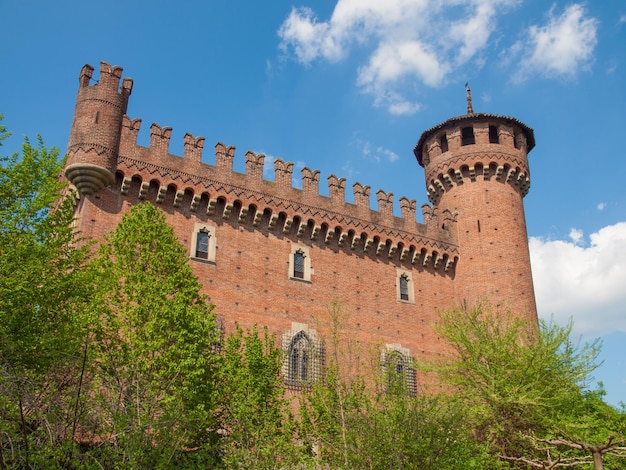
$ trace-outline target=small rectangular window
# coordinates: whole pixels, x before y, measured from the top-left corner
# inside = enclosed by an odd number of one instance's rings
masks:
[[[196,257],[203,259],[208,259],[209,247],[209,232],[200,230],[197,234],[196,251]]]
[[[489,126],[489,142],[493,144],[498,144],[499,142],[498,128],[495,126]]]
[[[404,275],[400,277],[400,299],[408,301],[409,300],[408,283],[408,278]]]
[[[466,127],[462,128],[462,144],[463,146],[468,145],[475,144],[475,139],[473,127]]]
[[[446,134],[443,134],[440,138],[440,144],[441,152],[444,153],[448,151],[448,142]]]
[[[301,279],[305,278],[304,277],[304,255],[302,252],[298,251],[294,253],[294,268],[293,277]]]

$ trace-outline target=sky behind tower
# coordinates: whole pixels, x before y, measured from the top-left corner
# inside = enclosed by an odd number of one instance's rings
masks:
[[[328,193],[324,180],[331,174],[347,178],[347,189],[355,182],[394,193],[394,211],[399,215],[399,197],[416,198],[418,206],[427,202],[423,173],[411,151],[423,131],[465,111],[465,82],[471,84],[474,111],[512,116],[534,128],[537,146],[530,154],[531,186],[525,205],[539,317],[563,324],[572,316],[576,334],[585,339],[604,338],[603,364],[595,378],[604,382],[611,404],[626,400],[626,191],[620,177],[626,173],[626,152],[623,140],[626,117],[626,4],[621,0],[594,2],[523,0],[277,0],[270,2],[231,0],[165,2],[157,1],[1,0],[0,26],[6,42],[0,50],[0,112],[14,136],[2,150],[4,154],[18,149],[23,135],[41,134],[47,144],[66,150],[81,66],[88,62],[98,68],[100,60],[124,67],[124,75],[135,79],[128,116],[144,119],[138,143],[148,145],[150,123],[173,127],[170,152],[181,156],[184,133],[205,136],[204,162],[215,163],[212,146],[219,141],[237,147],[234,170],[244,172],[244,155],[247,150],[266,154],[266,179],[273,179],[273,158],[295,162],[294,186],[301,186],[299,168],[320,169],[322,194]]]

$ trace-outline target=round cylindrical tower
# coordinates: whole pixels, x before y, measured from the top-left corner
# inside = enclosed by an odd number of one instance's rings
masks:
[[[454,281],[456,301],[488,301],[495,305],[505,305],[524,318],[536,322],[537,316],[523,203],[523,197],[527,194],[530,184],[527,154],[535,145],[533,130],[515,118],[490,114],[474,113],[468,88],[468,111],[466,115],[452,118],[424,132],[414,150],[418,163],[425,168],[426,185],[430,201],[442,212],[447,209],[458,214],[456,225],[460,254],[456,267]]]
[[[127,109],[128,100],[132,90],[132,79],[126,77],[119,86],[123,68],[111,65],[102,61],[100,69],[100,82],[90,86],[94,68],[88,64],[83,67],[79,77],[79,88],[67,152],[65,175],[82,196],[92,194],[113,183],[117,164],[121,132],[122,119]]]

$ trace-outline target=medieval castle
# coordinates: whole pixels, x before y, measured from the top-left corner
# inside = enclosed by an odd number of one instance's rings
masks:
[[[444,121],[421,134],[413,153],[424,170],[428,197],[432,205],[422,205],[423,223],[416,222],[416,201],[400,197],[401,217],[393,216],[393,194],[377,190],[377,210],[370,209],[370,187],[353,183],[354,204],[345,201],[345,178],[328,177],[329,196],[319,195],[320,171],[302,169],[302,189],[292,188],[293,162],[274,161],[275,181],[263,180],[264,154],[245,153],[246,174],[233,172],[234,147],[216,144],[214,166],[201,162],[205,138],[185,134],[183,157],[168,154],[171,128],[151,124],[149,148],[136,145],[142,121],[125,115],[134,82],[122,76],[122,68],[101,62],[99,82],[91,84],[94,68],[86,64],[80,72],[78,94],[68,147],[65,175],[78,194],[77,212],[79,229],[85,238],[99,239],[114,228],[131,206],[146,200],[161,208],[182,243],[189,248],[190,263],[219,315],[224,329],[230,331],[235,322],[245,328],[255,325],[266,326],[281,339],[286,355],[284,370],[286,385],[296,388],[315,379],[324,363],[325,347],[333,328],[328,308],[340,304],[343,328],[355,341],[380,347],[383,367],[393,367],[413,389],[416,381],[410,366],[412,358],[429,359],[445,350],[433,327],[439,310],[463,301],[488,300],[495,304],[506,304],[530,323],[537,320],[523,203],[530,184],[527,154],[535,145],[533,130],[513,117],[473,112],[468,89],[467,114]]]

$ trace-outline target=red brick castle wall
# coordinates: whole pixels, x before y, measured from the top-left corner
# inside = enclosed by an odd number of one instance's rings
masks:
[[[522,199],[529,187],[527,152],[535,144],[532,130],[513,118],[473,113],[449,120],[425,132],[414,150],[419,163],[425,167],[427,188],[431,204],[422,206],[424,224],[416,221],[416,201],[400,198],[401,218],[392,215],[393,194],[377,191],[378,210],[370,209],[370,187],[354,183],[354,204],[345,202],[345,179],[328,176],[329,197],[318,194],[320,171],[302,169],[302,189],[292,188],[293,163],[274,161],[275,181],[263,180],[264,154],[245,153],[246,174],[233,172],[234,147],[216,144],[214,166],[202,162],[204,138],[185,134],[183,157],[168,154],[171,128],[151,124],[149,148],[136,145],[142,121],[125,115],[133,83],[128,77],[121,81],[122,68],[101,63],[99,84],[90,84],[93,68],[87,65],[80,72],[78,96],[69,144],[65,175],[79,193],[77,212],[83,236],[99,240],[112,229],[131,206],[146,200],[161,208],[183,244],[189,247],[190,261],[228,332],[237,321],[242,327],[265,326],[282,337],[286,350],[300,331],[321,344],[328,340],[332,327],[328,308],[336,301],[341,305],[342,325],[349,337],[363,345],[387,348],[415,358],[428,359],[444,351],[433,327],[438,310],[459,301],[488,298],[494,303],[507,303],[531,321],[537,322]],[[302,276],[294,274],[294,258],[299,250],[305,260]],[[208,239],[207,255],[195,253],[200,232]],[[474,142],[462,145],[462,128],[473,128]],[[499,142],[490,142],[490,126],[495,127]]]

